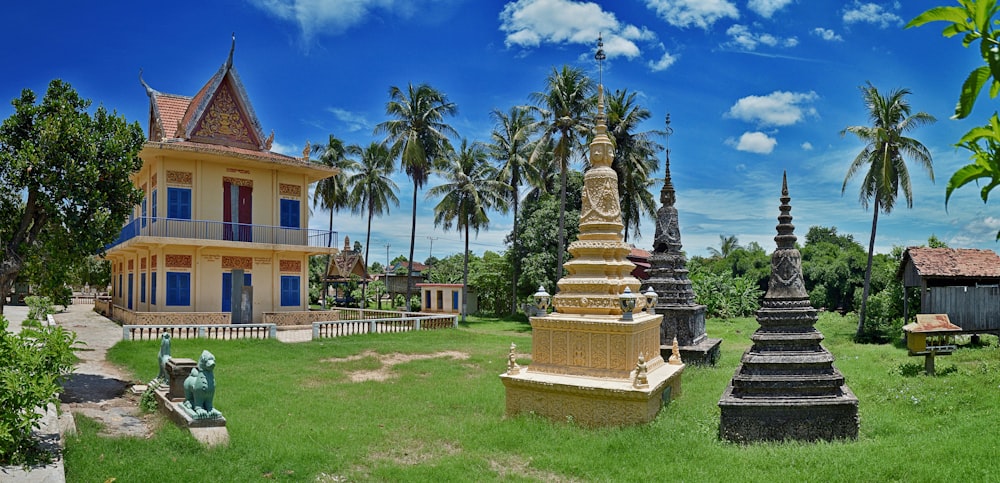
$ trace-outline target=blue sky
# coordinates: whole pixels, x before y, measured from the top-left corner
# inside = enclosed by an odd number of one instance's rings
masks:
[[[736,235],[743,244],[754,241],[773,251],[781,172],[787,169],[794,216],[800,239],[811,225],[834,226],[867,246],[872,214],[859,205],[857,179],[840,192],[846,168],[863,146],[856,140],[839,136],[843,127],[868,123],[859,88],[868,80],[882,91],[906,87],[914,110],[932,113],[939,121],[911,133],[932,150],[936,184],[919,168],[912,169],[914,207],[899,203],[893,214],[880,216],[876,249],[883,252],[895,245],[922,244],[932,233],[955,247],[998,248],[994,239],[1000,223],[996,202],[983,205],[974,186],[957,191],[945,211],[944,185],[955,169],[967,163],[966,154],[951,146],[967,129],[986,120],[997,104],[984,95],[968,121],[949,120],[963,79],[980,62],[976,52],[940,35],[941,25],[902,30],[908,20],[943,1],[726,0],[626,0],[594,2],[563,0],[222,0],[210,2],[70,2],[41,0],[8,4],[0,57],[5,73],[0,79],[0,117],[11,115],[9,102],[25,87],[42,93],[50,79],[62,77],[86,97],[147,126],[148,101],[137,75],[161,92],[193,95],[227,58],[231,32],[236,34],[235,64],[266,133],[275,130],[275,151],[298,155],[306,141],[325,142],[329,134],[363,146],[376,139],[371,129],[384,119],[389,87],[426,82],[447,94],[460,110],[450,123],[469,140],[487,140],[492,127],[489,111],[527,103],[529,94],[543,89],[546,75],[566,63],[598,76],[593,54],[597,33],[603,33],[607,57],[603,74],[606,88],[634,91],[653,117],[642,129],[662,129],[665,115],[670,112],[674,133],[669,142],[684,247],[690,255],[705,255],[707,246],[718,246],[719,235]],[[374,224],[371,260],[383,261],[387,242],[392,256],[408,251],[412,184],[398,173],[400,206]],[[420,194],[415,258],[438,257],[461,251],[461,234],[433,227],[433,201]],[[473,251],[502,251],[512,217],[492,212],[490,228],[471,241]],[[336,230],[363,242],[366,224],[359,215],[335,214]],[[654,233],[652,219],[644,221],[636,246],[649,249]],[[310,225],[325,229],[327,214],[316,210]]]

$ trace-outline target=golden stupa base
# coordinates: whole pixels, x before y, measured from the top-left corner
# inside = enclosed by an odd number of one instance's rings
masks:
[[[617,316],[576,315],[555,313],[545,317],[532,317],[533,337],[532,365],[511,371],[500,376],[506,391],[506,415],[511,416],[524,413],[534,413],[556,421],[569,421],[587,427],[621,426],[646,423],[654,419],[663,405],[680,395],[683,364],[666,364],[659,353],[659,327],[662,316],[635,314],[633,321],[626,321]]]

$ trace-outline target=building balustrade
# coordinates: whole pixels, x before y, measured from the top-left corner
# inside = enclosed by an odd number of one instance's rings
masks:
[[[215,221],[144,217],[139,217],[124,226],[117,239],[105,248],[109,249],[137,237],[156,237],[243,242],[318,247],[337,247],[337,231],[332,231],[237,223]]]

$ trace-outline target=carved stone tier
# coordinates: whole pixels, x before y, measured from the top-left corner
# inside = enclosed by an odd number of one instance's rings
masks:
[[[751,337],[753,344],[743,355],[741,363],[719,402],[721,412],[720,437],[734,442],[854,439],[858,432],[858,400],[846,385],[844,377],[833,365],[834,356],[821,345],[824,336],[814,327],[818,313],[810,304],[802,277],[800,254],[796,248],[786,180],[783,181],[776,250],[772,255],[769,288],[756,318],[760,326]]]
[[[646,357],[648,369],[652,371],[665,363],[660,355],[658,338],[661,317],[637,313],[632,322],[624,322],[618,318],[568,316],[564,314],[553,314],[547,317],[535,317],[531,319],[532,329],[532,362],[527,372],[577,375],[629,379],[641,352]]]
[[[513,415],[528,412],[563,421],[568,419],[587,427],[628,425],[652,421],[664,403],[679,396],[684,365],[668,365],[660,355],[658,341],[661,316],[638,313],[630,323],[613,316],[572,316],[560,314],[532,318],[532,364],[517,374],[505,374],[500,376],[506,390],[506,414]],[[634,384],[636,364],[641,352],[646,359],[648,385],[640,388]]]

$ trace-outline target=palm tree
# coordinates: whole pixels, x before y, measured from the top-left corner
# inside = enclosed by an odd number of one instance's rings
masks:
[[[478,143],[470,144],[463,138],[459,151],[445,160],[434,171],[444,179],[445,183],[428,189],[427,197],[443,197],[435,208],[434,226],[442,225],[446,231],[453,226],[464,232],[465,244],[463,268],[462,321],[466,319],[466,292],[468,281],[469,234],[470,228],[478,234],[480,228],[487,229],[489,221],[487,209],[506,209],[507,191],[511,188],[506,183],[497,179],[496,169],[487,162],[487,154],[485,148]]]
[[[639,124],[650,118],[651,113],[636,103],[636,93],[616,90],[613,94],[609,92],[605,96],[608,101],[607,114],[609,133],[615,146],[615,155],[612,166],[618,177],[618,186],[621,197],[621,210],[624,227],[624,241],[628,243],[630,227],[639,237],[641,216],[645,215],[651,218],[656,217],[656,206],[654,195],[649,191],[655,182],[652,175],[658,171],[658,162],[656,155],[663,148],[651,138],[656,135],[663,136],[665,132],[656,130],[636,132]]]
[[[869,292],[874,245],[879,211],[891,213],[901,188],[909,209],[913,207],[910,179],[904,156],[926,169],[932,181],[934,180],[931,154],[923,144],[903,134],[922,125],[935,122],[935,117],[922,111],[911,115],[911,107],[904,97],[911,92],[907,89],[892,90],[884,97],[870,82],[861,87],[864,100],[872,126],[849,126],[840,132],[842,136],[849,132],[857,136],[865,145],[849,167],[842,186],[842,194],[846,189],[847,182],[857,174],[867,165],[868,169],[863,178],[859,195],[862,206],[867,209],[869,201],[873,200],[873,220],[856,338],[862,338],[863,334],[867,300]]]
[[[507,183],[512,188],[505,193],[507,200],[512,202],[513,210],[512,250],[516,253],[518,248],[518,223],[520,192],[519,188],[524,178],[531,179],[535,177],[537,172],[529,162],[532,146],[529,139],[537,127],[536,121],[529,110],[523,107],[511,107],[508,113],[496,109],[490,114],[494,121],[494,128],[491,134],[492,141],[488,148],[491,157],[502,164],[498,173],[499,179]],[[512,297],[511,313],[516,312],[517,302],[517,283],[519,272],[520,260],[513,256]]]
[[[347,159],[346,155],[350,147],[345,145],[343,141],[331,134],[326,146],[318,146],[314,149],[319,152],[319,161],[325,165],[340,169],[340,173],[318,182],[313,195],[313,207],[320,207],[329,211],[329,225],[328,248],[332,246],[333,213],[350,207],[347,184],[345,180],[358,165],[353,160]],[[324,287],[322,295],[322,301],[323,309],[327,308],[327,293],[328,285],[326,281],[329,271],[332,256],[328,253],[326,263],[326,273],[324,273]]]
[[[372,219],[374,215],[388,214],[390,203],[398,207],[399,203],[396,193],[398,186],[390,177],[394,169],[394,157],[388,147],[382,144],[373,142],[366,148],[362,149],[357,146],[351,146],[350,153],[360,157],[356,173],[347,180],[347,184],[350,188],[349,199],[354,213],[364,213],[368,219],[365,247],[364,264],[368,264]],[[367,305],[367,282],[362,287],[362,303]]]
[[[713,258],[719,258],[724,259],[729,257],[733,253],[742,248],[739,243],[737,236],[733,235],[727,236],[723,235],[719,235],[720,241],[720,248],[718,249],[711,247],[707,247],[707,249]]]
[[[593,82],[581,70],[564,65],[562,70],[553,69],[546,81],[546,91],[532,93],[529,98],[536,104],[534,108],[542,114],[541,126],[542,136],[531,157],[533,164],[541,155],[542,148],[549,146],[549,140],[558,135],[553,154],[554,161],[559,164],[560,176],[560,197],[559,240],[556,272],[557,278],[561,278],[565,248],[565,218],[566,180],[569,161],[574,152],[581,152],[581,141],[586,138],[592,127],[592,123],[588,116],[596,101]]]
[[[406,92],[395,86],[391,87],[389,91],[390,100],[386,105],[386,113],[391,119],[375,126],[375,134],[386,134],[385,142],[393,153],[400,156],[401,169],[413,180],[414,189],[413,198],[411,234],[407,276],[406,304],[410,304],[412,270],[416,225],[417,193],[426,182],[434,161],[445,156],[452,149],[448,138],[449,134],[457,137],[457,132],[444,121],[445,116],[457,114],[457,105],[448,101],[446,96],[427,84],[421,84],[415,87],[410,83]]]

